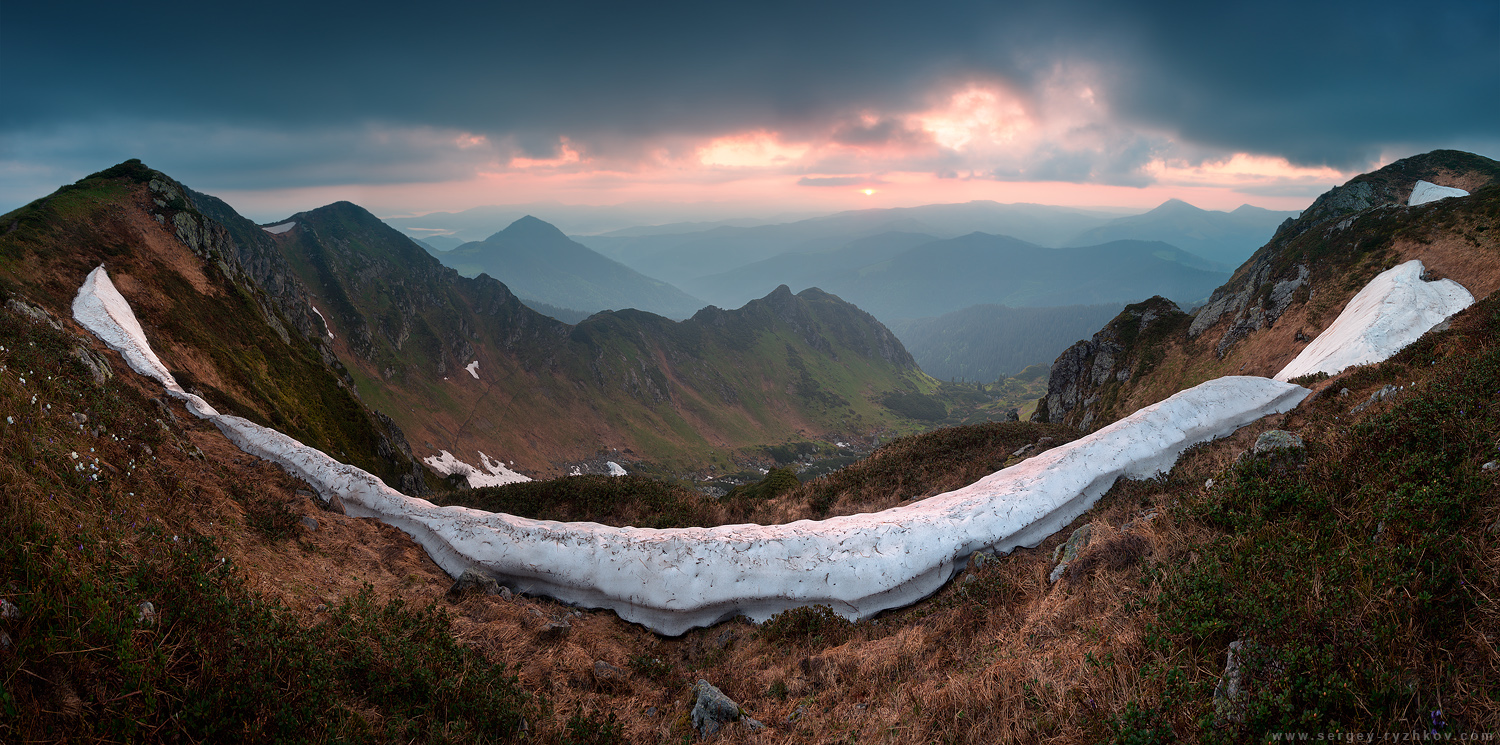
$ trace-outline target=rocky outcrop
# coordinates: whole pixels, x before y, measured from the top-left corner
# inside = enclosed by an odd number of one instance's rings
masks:
[[[1274,325],[1291,305],[1299,290],[1309,285],[1310,272],[1306,264],[1297,264],[1278,276],[1273,253],[1258,254],[1238,275],[1236,280],[1217,289],[1206,304],[1196,312],[1188,331],[1189,338],[1195,338],[1225,319],[1231,319],[1231,323],[1215,346],[1215,353],[1221,359],[1234,344],[1254,332]]]
[[[1349,240],[1352,250],[1340,250],[1339,260],[1346,263],[1390,241],[1343,237],[1345,233],[1368,215],[1404,210],[1415,185],[1424,180],[1441,185],[1471,189],[1500,178],[1500,163],[1468,153],[1441,150],[1400,160],[1377,171],[1359,176],[1321,195],[1300,217],[1284,222],[1269,241],[1196,311],[1188,336],[1194,339],[1214,329],[1223,328],[1214,345],[1215,354],[1222,360],[1236,344],[1257,331],[1273,327],[1292,304],[1308,298],[1325,277],[1309,265],[1308,256],[1319,254],[1328,242]]]
[[[1073,532],[1066,541],[1055,548],[1052,555],[1052,561],[1056,563],[1049,575],[1049,581],[1055,583],[1064,575],[1070,565],[1084,548],[1088,546],[1093,532],[1092,524],[1085,524]]]
[[[446,593],[450,599],[457,599],[468,593],[479,593],[492,596],[499,596],[505,588],[501,587],[494,577],[487,573],[470,567],[464,571]]]
[[[1151,349],[1171,332],[1184,326],[1189,317],[1172,301],[1158,296],[1146,301],[1128,306],[1113,320],[1089,340],[1076,343],[1063,352],[1053,364],[1049,377],[1047,394],[1040,402],[1030,421],[1068,424],[1085,432],[1123,415],[1114,413],[1109,392],[1153,366],[1157,353]]]

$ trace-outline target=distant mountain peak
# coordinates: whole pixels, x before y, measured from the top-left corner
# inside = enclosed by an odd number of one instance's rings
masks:
[[[1150,212],[1202,212],[1202,209],[1180,199],[1175,198],[1171,198],[1152,210]]]
[[[526,215],[516,220],[506,228],[495,235],[513,238],[541,238],[569,240],[566,235],[552,224],[530,215]]]

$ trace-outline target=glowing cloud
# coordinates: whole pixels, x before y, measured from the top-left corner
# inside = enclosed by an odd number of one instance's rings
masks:
[[[804,144],[785,144],[776,133],[760,130],[752,132],[717,138],[697,150],[697,160],[705,166],[719,166],[739,168],[772,168],[790,165],[801,159],[812,148]]]
[[[913,123],[922,130],[928,132],[936,143],[951,150],[964,151],[972,144],[983,144],[1012,141],[1019,135],[1032,129],[1036,125],[1020,101],[998,89],[971,85],[951,95],[943,107],[912,116]]]
[[[1143,169],[1159,181],[1165,183],[1191,185],[1232,185],[1281,181],[1301,182],[1308,181],[1331,184],[1340,183],[1352,175],[1325,166],[1315,167],[1302,167],[1293,165],[1285,158],[1260,156],[1243,153],[1236,153],[1226,158],[1190,163],[1180,159],[1156,158]]]

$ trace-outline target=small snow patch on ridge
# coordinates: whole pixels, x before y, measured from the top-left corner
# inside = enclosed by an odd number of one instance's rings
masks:
[[[475,360],[463,368],[472,375],[475,379],[479,379],[477,372],[479,365],[479,361]]]
[[[616,477],[627,475],[627,471],[618,464],[612,461],[607,461],[606,465],[609,471],[608,475]]]
[[[1460,197],[1469,196],[1469,192],[1458,188],[1440,186],[1424,180],[1419,180],[1414,187],[1409,199],[1408,206],[1415,206],[1451,197]]]
[[[297,223],[293,221],[288,222],[273,226],[263,227],[266,232],[273,234],[282,234],[295,227]]]

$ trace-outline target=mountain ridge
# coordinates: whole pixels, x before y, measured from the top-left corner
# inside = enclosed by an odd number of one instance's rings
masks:
[[[879,392],[932,387],[893,335],[870,316],[828,294],[809,290],[796,297],[784,288],[734,311],[707,307],[683,322],[632,309],[598,312],[572,327],[534,312],[503,284],[485,275],[465,279],[363,209],[350,205],[299,213],[299,226],[274,237],[317,300],[330,307],[336,349],[349,367],[362,398],[391,415],[423,454],[446,450],[474,463],[479,452],[519,461],[534,474],[566,472],[562,465],[608,447],[631,452],[635,458],[686,465],[717,460],[726,468],[732,451],[800,435],[885,428],[902,421],[877,401]],[[477,379],[461,369],[477,360]],[[504,426],[507,421],[526,422],[522,428]]]

